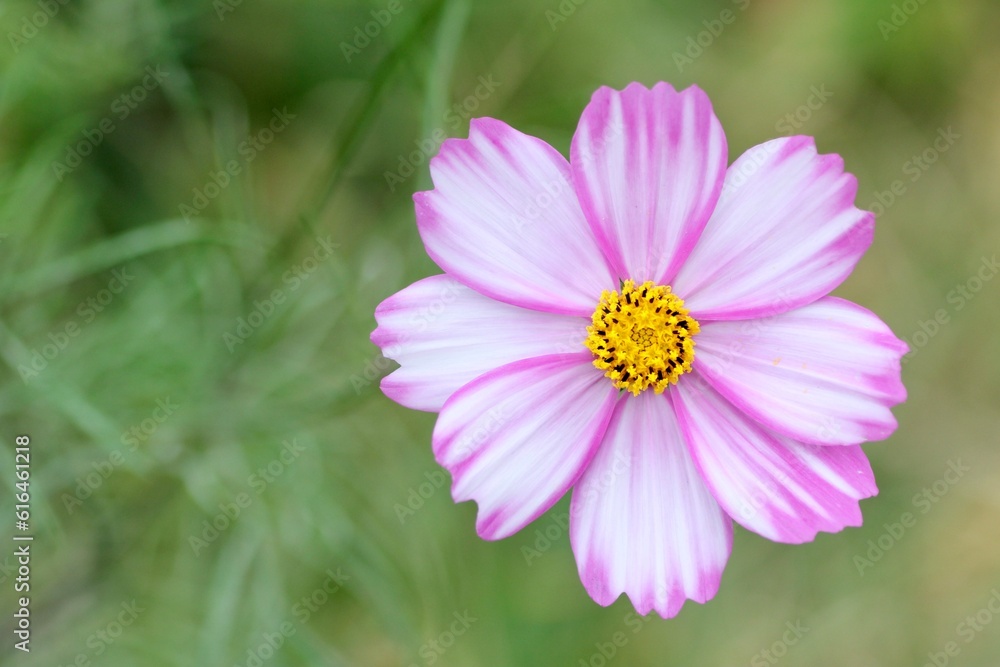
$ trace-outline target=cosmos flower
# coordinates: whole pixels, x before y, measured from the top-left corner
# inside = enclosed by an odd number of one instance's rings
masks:
[[[771,140],[747,151],[728,167],[727,140],[706,94],[695,86],[679,92],[664,82],[648,88],[634,82],[622,91],[600,88],[585,108],[572,141],[569,161],[549,145],[490,118],[472,120],[468,139],[447,139],[429,165],[435,189],[414,194],[418,228],[427,252],[445,274],[422,279],[385,300],[377,309],[373,341],[402,366],[381,381],[384,393],[406,407],[439,413],[433,435],[433,455],[453,475],[452,498],[478,502],[477,532],[488,541],[513,535],[538,517],[571,490],[570,538],[582,583],[593,599],[605,606],[626,593],[638,612],[674,616],[688,598],[702,604],[716,594],[731,549],[733,521],[775,542],[800,543],[862,522],[859,500],[878,493],[871,469],[859,443],[887,438],[897,427],[890,408],[905,399],[899,359],[908,349],[870,310],[828,294],[846,278],[872,241],[874,216],[853,206],[858,184],[837,155],[819,155],[810,137],[795,136]]]

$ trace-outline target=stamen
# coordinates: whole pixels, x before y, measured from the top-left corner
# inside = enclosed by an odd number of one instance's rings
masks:
[[[691,371],[695,344],[693,336],[701,331],[698,322],[689,315],[682,299],[672,293],[669,286],[655,285],[651,280],[637,286],[630,279],[623,283],[620,291],[605,291],[594,312],[585,345],[595,354],[594,364],[618,387],[636,395],[651,386],[658,395],[670,384],[675,384],[682,375]]]

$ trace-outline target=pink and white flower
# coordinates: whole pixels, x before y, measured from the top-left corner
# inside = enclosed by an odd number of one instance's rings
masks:
[[[581,115],[568,160],[546,143],[490,118],[472,120],[468,139],[448,139],[430,164],[435,189],[414,194],[418,228],[428,253],[445,272],[413,283],[378,306],[373,341],[402,366],[382,381],[383,392],[406,407],[440,413],[433,434],[434,457],[452,474],[454,500],[478,502],[477,532],[485,539],[500,539],[523,529],[572,489],[570,538],[584,588],[604,606],[626,593],[639,612],[674,616],[688,598],[702,603],[715,596],[732,544],[732,520],[774,541],[796,543],[862,523],[859,501],[878,492],[861,442],[887,438],[897,427],[890,408],[905,399],[899,359],[908,349],[870,310],[828,294],[848,276],[873,239],[874,216],[853,206],[858,184],[837,155],[819,155],[810,137],[777,138],[749,150],[728,167],[727,140],[706,94],[695,86],[679,92],[664,82],[648,88],[634,82],[621,91],[601,87]]]

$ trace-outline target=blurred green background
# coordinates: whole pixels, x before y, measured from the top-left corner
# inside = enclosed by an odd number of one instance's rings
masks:
[[[3,609],[2,665],[348,665],[409,667],[413,665],[925,665],[996,666],[1000,649],[1000,583],[1000,373],[997,254],[1000,249],[1000,6],[991,0],[945,2],[721,0],[680,2],[401,0],[354,3],[318,0],[4,0],[0,12],[0,405],[4,536],[13,533],[14,436],[32,437],[32,652],[13,650],[13,541],[0,549]],[[469,116],[497,117],[567,152],[579,114],[598,85],[622,87],[632,80],[703,86],[727,131],[731,160],[754,144],[785,133],[814,134],[821,152],[839,152],[860,181],[858,205],[879,213],[875,244],[838,293],[878,312],[913,349],[903,368],[910,400],[895,411],[901,427],[889,441],[867,445],[882,493],[862,503],[866,525],[798,547],[771,543],[739,528],[720,592],[707,606],[688,603],[676,620],[638,619],[626,599],[601,609],[583,591],[560,519],[567,501],[511,539],[489,544],[474,535],[474,504],[454,505],[429,448],[434,416],[398,407],[379,392],[376,381],[393,368],[368,340],[381,299],[436,270],[417,237],[410,195],[429,186],[426,158],[445,136],[466,136]]]

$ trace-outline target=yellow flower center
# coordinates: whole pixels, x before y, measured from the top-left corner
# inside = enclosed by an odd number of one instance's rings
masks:
[[[658,395],[670,384],[675,384],[681,375],[691,371],[695,344],[693,336],[700,331],[699,323],[689,315],[682,299],[672,293],[669,286],[655,285],[651,280],[636,286],[632,280],[626,280],[618,292],[604,291],[594,312],[585,345],[594,353],[594,366],[602,370],[615,386],[629,391],[635,395],[651,386]]]

